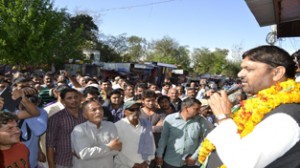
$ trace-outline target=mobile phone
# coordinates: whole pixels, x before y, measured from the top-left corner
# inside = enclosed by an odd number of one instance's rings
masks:
[[[11,91],[7,86],[2,92],[0,96],[4,99],[4,103],[2,111],[7,112],[15,112],[16,109],[18,109],[18,107],[22,99],[22,97],[17,98],[19,99],[13,100],[12,97]]]

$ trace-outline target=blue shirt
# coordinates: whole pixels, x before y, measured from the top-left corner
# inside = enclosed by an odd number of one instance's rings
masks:
[[[117,109],[113,109],[111,104],[110,106],[109,104],[108,110],[109,108],[109,110],[113,116],[114,119],[113,120],[114,123],[118,121],[123,118],[124,114],[123,116],[123,106],[121,106]]]
[[[209,131],[213,128],[213,125],[208,122],[207,120],[200,116],[195,117],[186,121],[182,118],[179,112],[171,114],[166,117],[164,122],[160,140],[158,146],[156,153],[157,157],[162,157],[165,150],[164,161],[173,166],[178,167],[185,165],[182,157],[190,154],[193,159],[197,160],[199,149],[200,144]]]
[[[47,112],[43,109],[42,108],[38,108],[40,115],[35,117],[25,119],[23,123],[21,128],[22,134],[22,138],[27,140],[22,142],[28,147],[28,148],[30,152],[29,159],[30,163],[30,167],[33,168],[37,167],[38,159],[38,153],[39,137],[46,131],[47,127],[48,116]],[[31,136],[29,137],[26,127],[26,123],[31,131]]]

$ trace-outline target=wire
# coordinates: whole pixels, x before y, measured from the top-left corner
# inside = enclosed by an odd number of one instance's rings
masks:
[[[114,8],[102,9],[101,8],[100,12],[105,12],[118,10],[122,10],[136,8],[144,7],[160,4],[165,3],[169,3],[174,1],[178,1],[176,0],[164,0],[166,1],[161,1],[155,2],[144,4],[136,5],[126,6]]]

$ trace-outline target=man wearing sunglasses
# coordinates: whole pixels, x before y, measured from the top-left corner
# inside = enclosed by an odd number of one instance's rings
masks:
[[[119,137],[123,145],[121,151],[116,155],[115,160],[115,168],[147,168],[150,162],[154,157],[155,147],[151,124],[148,120],[140,118],[140,112],[141,114],[140,108],[141,104],[133,100],[128,100],[130,101],[125,102],[123,108],[124,106],[124,112],[125,118],[123,118],[117,122],[115,124],[117,128]]]

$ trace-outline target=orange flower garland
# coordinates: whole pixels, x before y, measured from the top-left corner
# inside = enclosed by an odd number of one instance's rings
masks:
[[[239,110],[233,113],[233,121],[237,124],[238,132],[242,138],[249,134],[262,119],[268,113],[275,108],[281,104],[294,103],[300,103],[300,84],[296,83],[294,79],[288,79],[287,81],[281,82],[267,89],[261,91],[256,95],[246,100],[241,102],[241,106]],[[203,164],[207,158],[210,153],[215,150],[215,146],[206,138],[205,138],[201,145],[198,158],[199,162]],[[220,167],[224,168],[227,166],[223,165]]]

